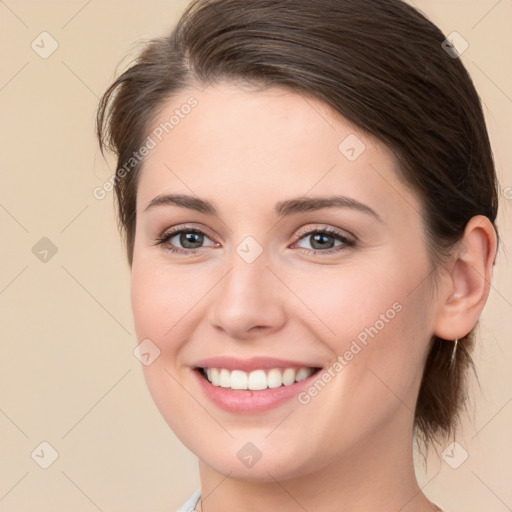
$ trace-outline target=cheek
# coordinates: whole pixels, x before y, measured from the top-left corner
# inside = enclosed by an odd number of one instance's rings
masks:
[[[193,306],[198,302],[200,290],[190,287],[190,274],[162,269],[149,262],[144,262],[140,258],[132,264],[131,297],[135,329],[138,341],[149,339],[159,348],[160,354],[151,364],[142,368],[149,392],[163,417],[176,434],[183,440],[187,439],[187,426],[199,419],[208,425],[209,418],[197,406],[181,383],[186,376],[187,368],[180,368],[179,359],[180,351],[190,331],[189,315],[194,312]]]
[[[153,262],[134,261],[132,269],[131,290],[131,300],[135,326],[138,339],[149,338],[157,344],[162,352],[168,351],[173,345],[165,342],[172,339],[179,339],[181,333],[188,323],[188,314],[194,315],[194,307],[198,305],[208,288],[207,276],[203,273],[203,278],[199,278],[200,273],[157,265]]]
[[[303,304],[303,318],[310,319],[309,324],[315,321],[319,328],[318,334],[325,332],[325,340],[330,339],[334,345],[339,344],[338,349],[343,349],[347,339],[357,338],[360,333],[360,339],[364,340],[366,331],[374,325],[380,333],[391,332],[399,333],[405,326],[401,324],[406,316],[411,321],[424,318],[425,310],[424,289],[418,285],[422,279],[417,269],[408,269],[406,264],[392,255],[387,257],[383,254],[376,262],[376,257],[359,258],[337,268],[333,266],[326,266],[309,273],[303,269],[287,274],[287,283]]]
[[[173,306],[169,302],[170,294],[164,294],[164,287],[160,285],[157,277],[150,267],[140,264],[134,263],[132,269],[131,292],[131,301],[136,333],[139,341],[145,338],[149,338],[154,342],[158,344],[163,332],[171,326],[170,322],[172,319],[167,317],[167,310]]]
[[[332,269],[315,273],[314,279],[304,279],[303,274],[291,278],[290,286],[307,306],[311,314],[305,310],[308,326],[315,325],[315,333],[331,349],[334,358],[341,356],[343,369],[333,372],[344,376],[337,380],[341,394],[356,389],[359,403],[389,405],[396,401],[394,394],[404,398],[416,384],[422,370],[427,350],[431,326],[428,299],[428,280],[424,280],[418,268],[428,268],[428,264],[410,269],[396,258],[381,259],[380,264],[345,267],[333,273]],[[370,409],[361,406],[360,413]],[[346,403],[352,399],[346,396]]]

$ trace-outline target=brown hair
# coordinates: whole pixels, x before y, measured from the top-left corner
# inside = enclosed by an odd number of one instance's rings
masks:
[[[263,86],[280,86],[322,100],[358,127],[381,140],[394,151],[400,163],[399,178],[421,198],[426,243],[434,266],[442,264],[455,243],[461,239],[467,222],[475,215],[485,215],[495,226],[498,204],[498,186],[490,145],[480,101],[470,78],[460,59],[446,51],[442,32],[421,13],[399,0],[196,0],[190,5],[169,37],[156,38],[150,41],[132,66],[111,85],[102,98],[97,115],[97,127],[100,147],[113,150],[119,159],[115,185],[120,227],[125,238],[130,266],[132,262],[135,226],[137,181],[142,163],[135,163],[131,172],[119,172],[122,167],[143,144],[154,116],[174,95],[190,86],[203,86],[222,80]],[[415,412],[415,430],[426,443],[455,432],[459,414],[465,402],[467,369],[473,365],[470,354],[474,344],[474,329],[459,341],[454,367],[450,366],[453,343],[434,336],[425,367]]]

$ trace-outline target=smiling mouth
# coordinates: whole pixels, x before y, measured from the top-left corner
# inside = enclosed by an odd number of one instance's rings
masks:
[[[247,390],[256,391],[290,386],[305,379],[318,372],[321,368],[308,367],[294,368],[283,368],[259,369],[248,372],[241,370],[229,370],[225,368],[197,368],[202,377],[215,386],[235,390]]]

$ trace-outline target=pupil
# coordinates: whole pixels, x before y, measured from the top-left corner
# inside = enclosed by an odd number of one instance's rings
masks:
[[[325,248],[326,244],[324,243],[322,245],[322,240],[325,242],[326,239],[331,239],[332,241],[332,237],[322,234],[318,233],[314,235],[313,236],[313,240],[312,247],[316,249],[315,244],[316,243],[320,242],[320,244],[319,248]],[[329,244],[327,244],[327,245],[331,245]]]
[[[180,242],[184,248],[196,248],[201,246],[202,242],[202,235],[199,233],[194,233],[188,232],[190,233],[182,233],[180,238]],[[199,245],[196,247],[191,247],[188,245],[189,243],[193,244],[195,243]]]

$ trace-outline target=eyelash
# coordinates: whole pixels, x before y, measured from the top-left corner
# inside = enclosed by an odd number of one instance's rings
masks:
[[[356,241],[348,238],[336,230],[327,227],[322,229],[318,228],[296,232],[297,242],[308,236],[312,236],[318,234],[326,235],[342,242],[343,244],[339,246],[324,250],[299,248],[297,249],[306,254],[323,255],[327,255],[353,249],[356,245]],[[208,235],[199,229],[191,227],[183,227],[165,233],[158,237],[154,245],[159,245],[172,253],[184,255],[192,255],[203,249],[204,247],[189,249],[183,249],[170,245],[166,245],[169,240],[175,236],[184,232],[201,234],[209,238]]]

